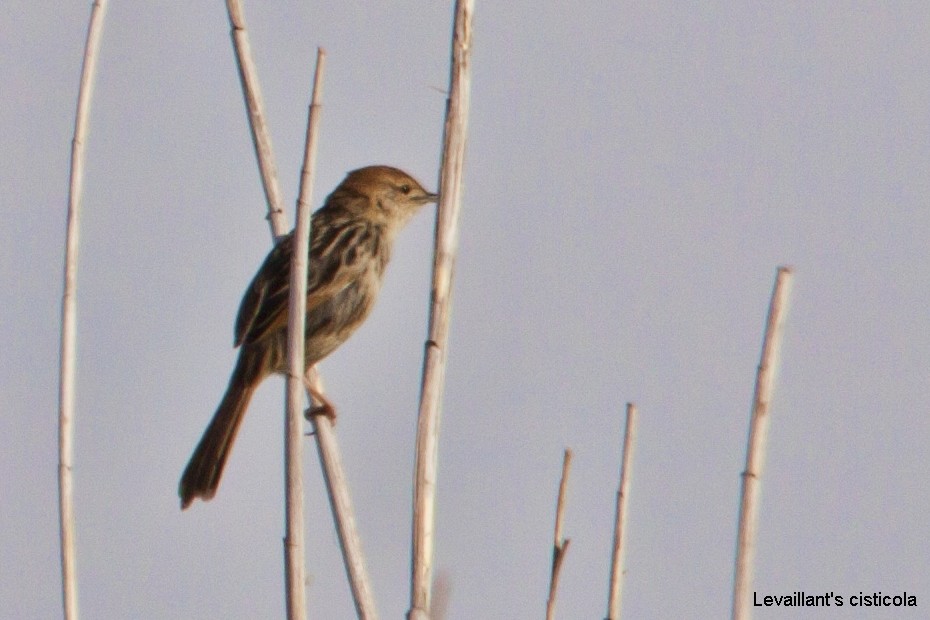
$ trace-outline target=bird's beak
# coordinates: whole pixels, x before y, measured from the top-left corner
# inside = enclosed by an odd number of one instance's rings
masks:
[[[426,193],[421,199],[422,203],[426,204],[429,203],[438,203],[439,195],[438,193]]]

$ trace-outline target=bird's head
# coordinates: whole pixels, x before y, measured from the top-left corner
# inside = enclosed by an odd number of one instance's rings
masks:
[[[378,165],[365,167],[350,172],[342,182],[327,199],[325,207],[337,206],[348,211],[353,215],[365,217],[396,230],[403,226],[424,204],[437,202],[438,195],[425,190],[420,183],[408,174],[396,168]]]

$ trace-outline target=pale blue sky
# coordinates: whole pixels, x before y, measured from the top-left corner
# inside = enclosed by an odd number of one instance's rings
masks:
[[[921,605],[909,613],[845,608],[789,614],[793,618],[924,618],[930,601],[930,460],[926,456],[930,430],[930,248],[930,5],[924,2],[533,3],[517,1],[476,4],[470,137],[441,444],[436,562],[453,582],[449,619],[540,618],[544,612],[556,491],[563,447],[575,449],[565,534],[572,539],[557,606],[561,618],[603,618],[624,403],[634,399],[641,412],[630,512],[623,613],[630,618],[727,618],[738,499],[754,373],[775,266],[790,263],[797,272],[773,409],[759,533],[757,592],[912,592]],[[263,204],[222,3],[114,2],[107,15],[89,142],[79,278],[79,362],[75,470],[80,603],[86,618],[266,618],[282,616],[282,380],[268,380],[253,402],[216,499],[180,513],[175,489],[180,472],[220,398],[233,363],[232,328],[241,293],[270,246]],[[56,487],[57,346],[68,160],[79,69],[90,2],[50,4],[13,1],[0,16],[0,511],[0,617],[51,618],[60,614]],[[393,3],[245,3],[284,194],[294,202],[315,47],[329,51],[315,204],[351,169],[373,163],[395,164],[435,188],[448,66],[451,7],[445,2],[406,1]],[[380,302],[365,328],[321,365],[329,393],[339,407],[339,432],[382,617],[401,617],[407,608],[412,451],[429,285],[433,216],[426,210],[401,235]],[[309,594],[313,618],[350,618],[352,609],[313,450],[307,445]],[[787,618],[785,610],[760,610],[758,618]]]

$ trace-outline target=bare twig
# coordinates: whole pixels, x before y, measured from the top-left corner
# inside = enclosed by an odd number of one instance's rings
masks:
[[[311,416],[326,487],[341,548],[345,567],[358,617],[362,620],[375,620],[378,616],[357,528],[340,452],[331,421],[327,416]],[[312,185],[312,173],[315,168],[316,138],[319,124],[322,93],[322,78],[326,51],[318,47],[317,66],[313,95],[308,117],[307,152],[301,178],[299,209],[309,205]],[[323,392],[319,374],[313,366],[305,375],[305,383],[319,393]]]
[[[751,616],[752,605],[751,601],[760,483],[764,462],[768,424],[768,410],[774,386],[783,326],[792,274],[790,267],[779,267],[770,303],[760,362],[757,372],[750,427],[745,470],[742,474],[742,485],[733,598],[732,619],[737,620],[748,620]]]
[[[308,112],[308,120],[305,147],[304,160],[301,172],[298,200],[297,204],[298,212],[304,211],[309,217],[311,206],[310,202],[313,186],[313,175],[315,170],[322,94],[322,80],[325,63],[326,51],[322,48],[318,48],[311,101]]]
[[[555,616],[555,603],[561,567],[571,540],[563,538],[563,527],[568,477],[569,477],[572,454],[570,448],[564,451],[562,472],[557,501],[556,518],[554,534],[552,563],[546,615],[547,620],[553,620]]]
[[[319,104],[322,88],[322,74],[325,52],[319,48],[311,104],[309,108],[304,158],[301,174],[290,276],[290,288],[288,314],[288,335],[287,356],[288,368],[286,400],[287,412],[285,461],[286,473],[286,517],[285,554],[287,593],[287,614],[289,620],[303,620],[306,616],[305,584],[304,575],[303,499],[302,466],[304,377],[305,371],[305,325],[308,260],[311,219],[310,201],[317,140],[316,136],[319,122]]]
[[[620,620],[625,534],[627,519],[626,519],[630,485],[631,469],[637,410],[635,404],[628,402],[626,410],[626,424],[619,486],[617,496],[610,579],[610,589],[607,620]]]
[[[287,218],[282,206],[271,144],[264,118],[263,103],[258,84],[257,74],[252,57],[240,0],[227,0],[232,37],[253,139],[268,206],[268,215],[273,239],[277,241],[288,232]],[[360,618],[373,619],[377,617],[369,581],[365,567],[351,503],[342,468],[340,453],[333,429],[323,430],[316,428],[317,443],[324,475],[337,527],[356,608]],[[315,143],[318,103],[316,109],[312,103],[308,121],[307,149],[310,155],[302,170],[300,202],[308,203],[311,195],[309,178],[315,156]],[[319,380],[315,366],[306,370],[306,379],[311,386]],[[318,54],[318,66],[322,63],[325,53],[321,49]],[[313,419],[314,427],[322,427],[318,419]],[[318,68],[317,79],[322,75],[322,70]],[[321,385],[316,392],[322,393]]]
[[[240,0],[226,0],[227,7],[236,59],[249,119],[249,124],[269,211],[268,216],[273,237],[277,240],[287,233],[289,229],[276,174],[276,168],[271,141],[265,121],[263,100],[251,48],[242,7]]]
[[[72,145],[65,256],[60,353],[59,416],[59,477],[60,543],[63,615],[66,620],[78,620],[78,610],[75,546],[74,539],[73,481],[72,479],[75,400],[76,336],[76,298],[80,211],[83,187],[85,142],[100,40],[107,0],[95,0],[92,6],[85,47]]]
[[[435,234],[434,258],[428,339],[425,348],[417,432],[413,518],[411,598],[408,620],[424,620],[429,614],[432,570],[440,408],[451,311],[452,274],[457,247],[458,224],[462,191],[462,177],[467,131],[470,85],[470,64],[473,0],[456,0],[451,55],[450,85],[443,139],[443,155],[439,186],[440,195]]]
[[[313,425],[322,468],[340,544],[358,618],[362,620],[376,620],[378,616],[373,593],[365,562],[350,496],[334,430],[329,418],[317,415],[312,417],[311,421]],[[308,380],[318,391],[322,391],[317,381],[318,377],[314,366],[308,374]]]

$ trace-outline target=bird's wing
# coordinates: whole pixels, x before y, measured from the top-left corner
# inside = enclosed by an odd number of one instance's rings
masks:
[[[363,255],[377,250],[377,237],[364,223],[348,223],[337,227],[313,226],[308,271],[307,312],[340,292],[359,276],[369,263]],[[235,345],[260,340],[276,330],[286,325],[288,313],[290,274],[290,267],[293,251],[293,233],[288,233],[269,254],[243,296],[236,322]],[[350,248],[345,251],[337,251],[342,247]]]

